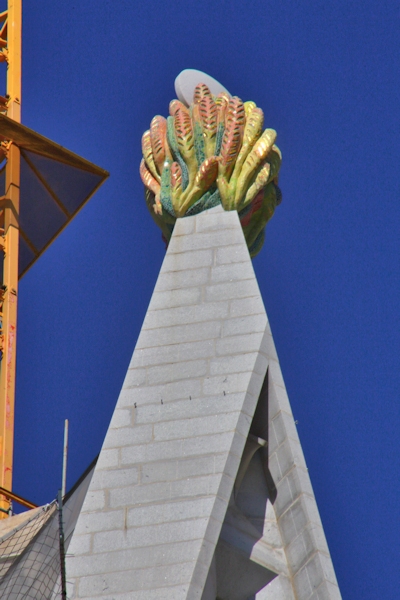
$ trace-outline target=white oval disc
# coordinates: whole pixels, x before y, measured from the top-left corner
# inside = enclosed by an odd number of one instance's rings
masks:
[[[231,95],[225,87],[223,86],[216,80],[202,71],[191,69],[185,69],[179,74],[175,80],[175,91],[179,100],[187,106],[189,106],[193,101],[194,88],[200,83],[203,83],[207,85],[213,95],[217,95],[222,92],[226,92],[230,97]]]

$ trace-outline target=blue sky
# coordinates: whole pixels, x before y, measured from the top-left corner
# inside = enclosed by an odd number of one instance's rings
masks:
[[[184,67],[207,71],[242,100],[254,100],[265,112],[265,125],[276,129],[283,156],[280,183],[284,199],[268,226],[265,247],[254,262],[343,598],[369,600],[398,598],[399,530],[399,390],[400,368],[399,297],[400,279],[399,78],[400,8],[396,2],[253,1],[147,2],[92,0],[43,0],[39,3],[24,0],[23,123],[110,171],[110,179],[21,282],[19,300],[18,358],[14,490],[40,504],[55,498],[60,483],[64,418],[70,419],[69,486],[77,479],[101,446],[165,252],[160,234],[147,213],[138,172],[141,136],[155,114],[167,114],[175,77]]]

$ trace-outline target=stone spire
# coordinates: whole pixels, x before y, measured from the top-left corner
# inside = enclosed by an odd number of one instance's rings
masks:
[[[279,365],[265,310],[236,210],[227,213],[219,206],[194,216],[177,219],[174,230],[72,541],[67,562],[67,578],[71,583],[69,598],[79,600],[320,600],[341,598]]]

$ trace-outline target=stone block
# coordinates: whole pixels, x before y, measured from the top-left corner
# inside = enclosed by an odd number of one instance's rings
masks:
[[[318,557],[324,576],[325,580],[329,582],[334,585],[337,585],[337,581],[332,562],[329,555],[324,554],[323,552],[319,552]]]
[[[242,262],[249,263],[249,255],[247,249],[248,248],[244,249],[242,244],[233,244],[223,247],[218,247],[216,250],[216,265],[225,265],[233,263],[238,264]]]
[[[162,398],[164,402],[190,398],[198,398],[202,396],[202,378],[187,381],[183,380],[162,383],[162,384],[130,389],[129,388],[123,389],[118,402],[119,406],[127,406],[134,407],[135,402],[138,407],[148,404],[159,404]]]
[[[248,335],[242,335],[234,336],[218,339],[215,342],[216,355],[229,356],[229,355],[240,354],[243,352],[258,352],[262,343],[263,335],[262,331]]]
[[[182,562],[173,569],[168,566],[160,566],[156,569],[128,569],[121,571],[109,573],[105,573],[100,577],[97,575],[86,577],[80,581],[79,592],[85,597],[88,593],[93,594],[103,593],[105,590],[109,594],[113,594],[117,592],[133,592],[137,590],[156,588],[182,583],[188,577],[188,573],[193,569],[192,563]]]
[[[301,498],[299,497],[281,517],[280,515],[279,524],[284,544],[286,546],[300,534],[305,528],[310,521],[306,512]]]
[[[284,442],[287,437],[289,437],[295,441],[298,441],[298,437],[296,427],[292,416],[282,411],[279,411],[270,422],[270,429],[272,426],[277,442],[278,447]]]
[[[214,454],[214,469],[215,473],[223,473],[233,479],[235,479],[238,469],[240,460],[238,456],[230,452],[227,457],[226,453],[222,453],[218,454]]]
[[[247,261],[238,264],[234,263],[225,265],[216,265],[212,267],[210,280],[211,284],[216,284],[228,282],[234,283],[238,278],[239,273],[240,277],[243,281],[253,282],[257,285],[254,275],[254,271],[251,264]],[[259,289],[256,295],[260,301]]]
[[[258,285],[254,279],[247,279],[249,280],[232,281],[211,285],[207,285],[205,289],[205,298],[206,302],[218,302],[225,301],[226,303],[231,299],[252,297],[258,293]],[[249,308],[247,312],[251,312]]]
[[[185,289],[176,289],[161,291],[154,290],[149,309],[153,310],[162,309],[167,306],[174,307],[197,304],[201,302],[202,292],[202,287],[192,287]]]
[[[181,460],[177,460],[159,461],[143,465],[141,473],[141,484],[167,481],[171,482],[182,479],[191,478],[202,475],[214,473],[214,458],[211,454],[207,456],[192,457]]]
[[[180,420],[172,422],[168,421],[154,424],[154,440],[157,441],[176,439],[182,439],[189,438],[196,435],[200,431],[204,434],[208,434],[221,433],[225,431],[234,431],[237,425],[238,417],[238,413],[229,413],[225,414],[220,414],[204,417],[199,417],[190,419]]]
[[[215,456],[205,455],[207,456],[193,457],[187,458],[178,462],[177,467],[177,479],[191,478],[194,477],[207,474],[213,474],[215,471]]]
[[[261,296],[258,292],[254,297],[238,298],[232,299],[230,303],[230,310],[229,317],[239,317],[257,314],[265,314],[265,311]],[[268,347],[265,341],[260,350],[263,351]]]
[[[145,324],[147,329],[157,329],[161,327],[170,327],[176,325],[188,324],[211,321],[227,318],[229,310],[227,302],[220,301],[210,302],[194,306],[192,305],[184,307],[180,306],[176,307],[170,307],[147,312]]]
[[[221,207],[216,207],[210,211],[206,211],[201,215],[205,218],[195,220],[195,226],[196,232],[201,233],[213,231],[217,233],[222,229],[237,229],[237,225],[238,219],[236,211],[225,212]]]
[[[80,577],[86,573],[97,574],[101,574],[118,572],[130,570],[132,563],[139,569],[149,569],[182,563],[195,560],[198,553],[201,540],[197,539],[183,542],[168,544],[168,549],[164,546],[155,545],[144,548],[142,547],[110,551],[104,547],[104,553],[99,553],[95,556],[84,556],[71,560],[70,565],[69,574],[72,577]]]
[[[246,437],[242,436],[235,437],[232,443],[232,434],[229,430],[224,432],[205,435],[197,435],[191,438],[182,440],[182,456],[202,455],[206,451],[210,454],[226,452],[228,447],[230,455],[241,456]]]
[[[140,335],[136,348],[161,347],[165,345],[178,344],[188,342],[206,340],[211,340],[220,338],[222,325],[220,321],[213,320],[205,323],[187,323],[183,325],[163,327],[163,328],[147,330]],[[134,359],[136,362],[136,357],[134,354]]]
[[[85,500],[85,512],[91,512],[98,511],[105,508],[106,502],[105,491],[102,489],[95,492],[92,488],[87,494]]]
[[[297,467],[296,469],[292,469],[286,476],[277,483],[277,496],[274,504],[275,512],[279,518],[301,495],[309,495],[314,503],[313,493],[307,471],[305,473],[302,468]]]
[[[244,372],[248,372],[254,369],[258,353],[252,352],[250,353],[244,353],[236,355],[231,355],[214,358],[210,363],[209,372],[210,376]]]
[[[203,476],[187,477],[187,478],[170,482],[170,497],[178,500],[215,495],[218,493],[221,478],[220,474],[210,474]]]
[[[135,485],[138,481],[138,470],[135,466],[130,468],[102,470],[95,471],[87,497],[89,497],[90,493],[95,490],[102,490],[114,487],[119,487],[129,485]],[[85,511],[86,509],[86,503],[85,506]]]
[[[187,289],[191,287],[195,287],[202,286],[210,280],[210,267],[204,267],[202,268],[192,269],[187,272],[183,271],[175,271],[165,272],[161,271],[156,284],[156,292],[171,290]],[[147,329],[146,317],[143,324],[143,329]]]
[[[244,373],[236,373],[225,376],[221,375],[211,377],[209,376],[205,377],[203,383],[203,392],[205,396],[223,395],[233,393],[246,392],[250,383],[250,373],[242,372]]]
[[[267,358],[260,353],[258,353],[257,357],[254,363],[252,378],[254,379],[257,375],[261,377],[262,379],[262,383],[263,383],[267,372],[268,366],[269,363]],[[257,397],[258,397],[261,390],[261,385],[260,388],[257,392]]]
[[[269,324],[267,324],[264,337],[263,342],[261,346],[260,351],[265,354],[270,358],[274,360],[278,361],[275,345],[272,335],[270,332]]]
[[[94,535],[94,549],[100,558],[108,555],[110,563],[115,561],[115,566],[110,565],[102,567],[104,572],[130,568],[134,565],[137,569],[161,565],[175,564],[179,562],[195,560],[207,523],[207,519],[203,518],[170,523],[165,523],[132,529],[127,532],[106,532]],[[123,561],[127,561],[127,567],[122,567]]]
[[[136,504],[143,504],[155,502],[159,502],[160,498],[170,498],[171,483],[166,481],[146,484],[142,477],[141,485],[116,488],[109,490],[109,504],[110,508],[118,508],[130,506]]]
[[[341,595],[338,586],[332,584],[326,581],[324,581],[315,592],[311,595],[309,600],[341,600]]]
[[[173,440],[171,441],[159,442],[156,444],[149,444],[138,446],[128,446],[121,449],[121,466],[132,465],[150,461],[161,460],[168,458],[176,458],[182,455],[182,440]]]
[[[317,505],[313,496],[304,494],[302,497],[302,500],[305,512],[306,512],[310,521],[315,524],[320,524],[321,521]]]
[[[121,428],[109,429],[104,444],[104,448],[116,448],[129,445],[133,446],[151,441],[153,434],[152,425],[137,425],[133,428]]]
[[[135,387],[143,385],[146,383],[146,369],[138,368],[130,368],[127,372],[124,382],[123,387]]]
[[[255,600],[295,600],[293,593],[293,589],[291,584],[289,578],[282,575],[271,581],[268,585],[255,595]]]
[[[214,339],[176,344],[166,345],[161,348],[157,347],[153,347],[141,349],[137,349],[137,361],[138,365],[145,367],[155,366],[165,364],[170,364],[175,362],[180,363],[184,363],[187,359],[194,360],[205,358],[209,358],[215,355]],[[149,384],[151,384],[151,378],[149,377]]]
[[[97,466],[98,469],[106,469],[112,467],[117,467],[119,463],[119,449],[103,449],[98,459]]]
[[[132,424],[132,414],[130,410],[121,408],[114,411],[111,423],[111,427],[115,428],[130,427]]]
[[[138,406],[135,412],[135,423],[151,423],[204,416],[239,411],[243,402],[243,394],[233,394],[225,395],[221,394],[217,396],[208,396],[205,398],[189,395],[187,398],[175,400],[166,400],[162,397],[157,399],[157,402],[153,404],[142,404]]]
[[[275,385],[271,378],[269,377],[268,404],[269,419],[273,419],[276,414],[281,410],[288,414],[292,414],[290,405],[286,390],[285,388]]]
[[[255,315],[244,316],[233,318],[227,318],[223,323],[222,334],[224,337],[229,336],[235,336],[260,332],[264,333],[267,319],[265,314],[257,314]]]
[[[218,231],[210,231],[191,236],[181,236],[169,247],[168,252],[171,254],[202,250],[203,249],[234,245],[241,245],[241,252],[243,253],[243,232],[237,228],[233,229],[229,228]],[[216,244],[216,239],[218,236],[218,244]]]
[[[273,383],[275,385],[285,389],[285,386],[280,367],[279,362],[272,359],[270,359],[269,364],[269,373]]]
[[[315,553],[315,549],[314,540],[307,527],[302,530],[300,534],[290,540],[285,549],[287,558],[293,573],[297,573],[304,565]]]
[[[313,573],[308,571],[307,566],[305,566],[298,572],[293,574],[292,580],[296,595],[296,599],[303,600],[309,600],[309,599],[313,593],[322,582],[322,580],[319,573],[317,573],[317,584],[315,585],[312,584]],[[311,581],[310,578],[310,574],[311,576]]]
[[[175,238],[179,236],[186,235],[184,236],[194,233],[196,220],[195,217],[188,217],[184,219],[178,219],[175,224],[172,238],[169,244],[175,244]]]
[[[166,365],[161,365],[156,368],[149,370],[148,375],[148,379],[149,385],[173,382],[181,380],[202,377],[208,373],[208,362],[205,360],[190,360],[192,361],[177,362]]]
[[[134,527],[157,524],[158,523],[165,523],[173,521],[178,521],[209,516],[211,507],[213,506],[214,498],[207,498],[193,499],[189,501],[171,502],[166,502],[161,505],[137,506],[128,510],[128,527]]]
[[[329,557],[325,557],[322,553],[316,552],[313,556],[294,577],[294,584],[300,600],[310,599],[320,588],[320,586],[325,585],[326,590],[332,593],[332,599],[336,600],[342,597],[336,593],[338,592],[336,578],[333,569],[332,563]],[[323,588],[320,589],[322,594]]]
[[[305,463],[300,444],[291,440],[287,437],[282,444],[277,448],[276,452],[276,456],[279,464],[280,474],[276,482],[279,483],[279,480],[283,477],[295,466],[304,467]]]
[[[172,271],[187,271],[191,269],[196,269],[204,267],[211,267],[213,263],[213,248],[208,248],[203,250],[197,250],[192,252],[174,253],[168,253],[163,262],[162,268],[162,272],[165,273]]]
[[[74,553],[73,555],[78,561],[80,556],[90,553],[92,550],[92,534],[84,534],[80,535],[77,533],[75,533],[74,538]]]
[[[82,511],[82,516],[84,513],[84,518],[78,520],[78,521],[74,534],[79,536],[100,531],[119,529],[123,529],[125,516],[123,510],[104,510],[100,512],[92,513],[86,512],[84,503]]]

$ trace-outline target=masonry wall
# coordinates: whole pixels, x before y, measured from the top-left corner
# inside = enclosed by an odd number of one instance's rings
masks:
[[[72,598],[104,598],[119,600],[200,598],[225,514],[241,455],[267,366],[267,358],[259,352],[267,319],[236,211],[228,213],[218,208],[196,216],[178,220],[155,289],[98,463],[70,549],[74,556],[68,563],[68,579],[74,579]]]
[[[340,598],[279,367],[265,311],[237,214],[217,207],[198,216],[178,219],[143,325],[72,541],[67,562],[67,578],[70,582],[69,598],[84,600],[200,600],[217,544],[240,461],[262,385],[268,368],[270,384],[271,443],[269,453],[270,469],[279,491],[272,512],[281,533],[290,575],[276,578],[257,599],[285,598],[285,586],[299,599]]]

